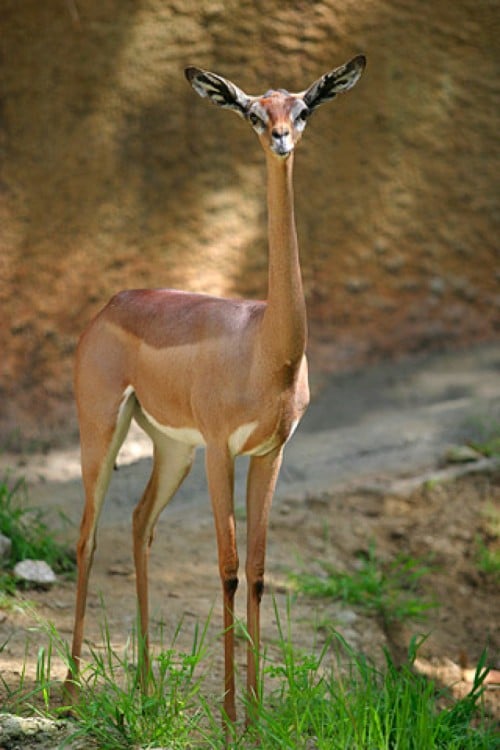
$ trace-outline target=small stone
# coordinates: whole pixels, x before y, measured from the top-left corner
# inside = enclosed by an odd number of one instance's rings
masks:
[[[482,458],[481,454],[469,446],[465,445],[453,445],[446,451],[444,459],[448,463],[457,464],[475,462]]]
[[[56,582],[56,577],[53,571],[45,561],[26,559],[16,564],[13,571],[16,578],[27,583],[44,588],[48,588]]]
[[[358,620],[358,615],[352,610],[347,609],[343,609],[337,614],[335,618],[338,623],[342,625],[351,625]]]
[[[432,294],[437,295],[435,296],[440,296],[444,293],[445,289],[445,281],[440,277],[435,277],[430,280],[429,284],[429,288]]]
[[[0,534],[0,559],[8,559],[10,555],[12,546],[11,540],[3,534]]]
[[[370,283],[367,279],[358,277],[354,277],[347,280],[345,286],[348,292],[355,294],[359,294],[365,291],[370,287]]]
[[[384,269],[388,272],[395,275],[401,271],[405,265],[405,258],[401,255],[396,255],[386,259],[383,264]]]
[[[382,239],[377,239],[374,244],[374,250],[377,255],[383,255],[387,252],[388,248],[388,246],[386,242]]]
[[[133,574],[133,570],[129,566],[116,564],[109,567],[107,573],[111,576],[128,577]]]

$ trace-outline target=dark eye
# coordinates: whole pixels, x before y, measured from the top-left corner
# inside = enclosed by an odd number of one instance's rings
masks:
[[[262,122],[258,116],[253,112],[252,111],[249,115],[249,119],[253,126],[262,126]]]
[[[310,113],[309,109],[305,108],[300,111],[296,118],[297,121],[302,120],[302,121],[306,121]]]

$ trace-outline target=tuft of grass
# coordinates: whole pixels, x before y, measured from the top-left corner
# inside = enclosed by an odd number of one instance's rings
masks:
[[[107,624],[103,628],[103,650],[94,649],[78,683],[81,699],[72,710],[73,720],[65,741],[67,745],[83,738],[88,748],[97,747],[101,750],[145,750],[162,747],[171,750],[218,750],[226,746],[230,750],[248,750],[257,746],[263,750],[364,750],[371,748],[394,750],[489,750],[495,746],[493,731],[480,711],[487,657],[482,656],[470,694],[455,702],[433,682],[413,671],[413,665],[423,638],[411,640],[406,663],[398,668],[389,653],[385,652],[385,665],[379,669],[366,657],[355,652],[339,634],[334,632],[322,648],[302,653],[293,646],[290,604],[284,626],[275,602],[275,613],[278,626],[278,650],[274,658],[263,658],[263,676],[256,699],[243,701],[254,720],[247,729],[241,724],[232,727],[226,745],[218,708],[219,698],[207,697],[205,690],[207,625],[195,630],[189,653],[177,652],[175,645],[180,627],[168,648],[162,648],[153,658],[147,693],[141,693],[139,682],[141,648],[134,633],[122,655],[112,648]],[[55,711],[48,708],[60,686],[50,678],[55,658],[62,658],[67,667],[72,661],[67,646],[50,624],[42,628],[50,643],[38,648],[36,685],[23,700],[42,702],[44,713],[57,716],[68,707]],[[21,692],[12,691],[10,709],[23,707]],[[264,691],[264,679],[273,682],[270,691]]]
[[[55,719],[71,715],[63,748],[86,741],[85,747],[107,750],[134,750],[164,747],[174,750],[189,748],[222,748],[225,742],[220,719],[215,717],[208,700],[201,690],[206,675],[197,673],[207,652],[205,644],[210,618],[202,628],[195,626],[191,650],[187,653],[177,650],[176,644],[181,628],[179,624],[168,647],[163,643],[158,652],[152,655],[146,690],[141,689],[142,657],[144,652],[135,629],[121,652],[113,648],[106,617],[101,630],[102,644],[90,649],[90,657],[75,681],[78,698],[74,705],[59,705],[63,695],[61,684],[51,675],[56,659],[62,661],[66,670],[73,666],[69,646],[51,623],[44,621],[33,611],[41,638],[48,642],[39,646],[36,655],[36,675],[34,681],[27,677],[28,646],[18,685],[12,689],[0,675],[3,697],[0,711],[26,715],[36,713]],[[0,651],[8,644],[2,644]]]
[[[493,731],[484,724],[474,729],[486,674],[485,655],[481,659],[471,692],[462,700],[450,703],[446,690],[438,689],[435,683],[414,672],[413,666],[419,647],[425,638],[414,638],[410,643],[407,662],[400,667],[395,665],[388,651],[385,652],[385,669],[379,669],[366,657],[356,653],[338,633],[334,633],[331,639],[318,654],[299,655],[283,632],[277,615],[280,634],[281,657],[275,665],[267,666],[266,673],[279,680],[279,685],[258,708],[258,719],[247,734],[262,750],[300,748],[304,750],[366,750],[370,748],[409,750],[485,750],[492,747]],[[436,707],[445,697],[450,707],[440,710]],[[333,653],[333,664],[326,663]],[[255,746],[243,744],[242,748]]]
[[[111,646],[109,632],[106,625],[103,633],[104,645],[103,652],[92,649],[90,662],[85,669],[79,682],[80,699],[73,711],[77,724],[69,739],[74,740],[83,737],[91,737],[102,750],[116,750],[126,748],[167,746],[173,749],[190,747],[191,738],[197,735],[201,739],[203,732],[201,724],[206,712],[200,693],[203,679],[194,674],[203,657],[207,623],[202,631],[196,628],[191,653],[178,652],[175,648],[177,633],[170,647],[162,650],[153,658],[146,693],[140,689],[140,660],[137,638],[133,637],[123,654],[118,654]]]
[[[75,561],[74,554],[65,547],[56,541],[52,532],[44,521],[42,509],[27,507],[27,499],[26,486],[24,480],[18,480],[11,486],[5,477],[0,483],[0,532],[10,539],[12,546],[7,568],[12,567],[18,562],[24,559],[42,559],[58,573],[69,573],[75,569]],[[12,580],[7,572],[0,580],[0,591],[11,593]]]
[[[500,413],[499,408],[494,408],[491,414],[477,416],[476,418],[469,420],[465,427],[468,437],[467,443],[475,450],[486,457],[491,457],[500,456]]]
[[[477,568],[497,583],[500,583],[500,548],[496,548],[490,549],[479,534],[476,538],[476,562]]]
[[[367,555],[360,557],[357,569],[351,572],[339,571],[325,561],[318,562],[325,574],[295,573],[290,575],[290,579],[295,590],[311,596],[336,599],[362,608],[381,617],[384,623],[409,619],[423,620],[428,610],[438,605],[434,602],[425,601],[418,593],[418,585],[430,568],[414,558],[406,555],[399,555],[390,563],[384,564],[376,557],[374,545],[370,545]]]
[[[500,584],[500,547],[498,543],[500,535],[500,511],[491,503],[487,504],[486,508],[482,512],[482,527],[481,532],[477,534],[475,539],[476,553],[475,555],[477,568],[485,574],[495,582]]]
[[[484,456],[489,458],[497,456],[500,456],[500,435],[495,435],[488,439],[483,441],[471,441],[470,446],[475,450]]]

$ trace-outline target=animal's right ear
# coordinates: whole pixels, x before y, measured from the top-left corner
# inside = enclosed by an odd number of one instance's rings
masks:
[[[249,96],[230,81],[216,74],[194,67],[187,67],[185,70],[185,76],[197,93],[202,97],[207,97],[215,104],[221,107],[232,110],[241,116],[245,117],[252,100]]]

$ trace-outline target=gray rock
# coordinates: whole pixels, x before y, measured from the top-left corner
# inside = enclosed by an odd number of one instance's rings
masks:
[[[16,564],[13,571],[16,578],[27,583],[45,588],[48,588],[56,582],[56,577],[54,572],[46,562],[41,560],[34,560],[26,559]]]
[[[88,738],[80,738],[70,741],[69,737],[74,731],[74,726],[71,722],[64,720],[53,720],[41,717],[25,717],[9,714],[0,714],[0,748],[7,748],[11,750],[59,750],[63,747],[67,750],[97,750],[97,744]]]
[[[65,722],[53,721],[39,717],[23,717],[7,714],[0,716],[0,746],[15,749],[36,747],[42,749],[52,750],[58,747],[65,732]]]

